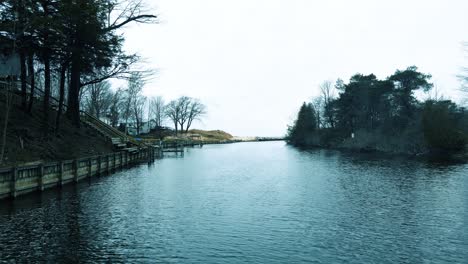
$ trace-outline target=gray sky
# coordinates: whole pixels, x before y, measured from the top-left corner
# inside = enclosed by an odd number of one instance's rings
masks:
[[[318,94],[318,87],[321,82],[341,78],[346,81],[355,73],[374,73],[380,78],[385,78],[397,70],[416,64],[422,72],[433,74],[433,81],[446,96],[459,101],[459,95],[456,91],[460,85],[456,77],[465,61],[461,42],[468,40],[468,0],[398,0],[386,1],[364,0],[329,0],[325,1],[289,0],[146,0],[160,17],[161,23],[152,25],[136,25],[125,29],[126,50],[138,53],[146,58],[149,67],[158,69],[158,76],[145,87],[145,95],[162,95],[168,100],[184,95],[200,98],[207,106],[209,113],[202,123],[195,124],[196,128],[224,130],[238,136],[276,136],[284,134],[288,123],[292,121],[301,103]]]

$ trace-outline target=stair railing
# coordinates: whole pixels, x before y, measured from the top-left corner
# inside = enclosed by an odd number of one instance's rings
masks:
[[[133,137],[129,136],[115,128],[107,124],[94,116],[93,116],[85,111],[80,110],[80,116],[89,122],[93,124],[98,128],[104,131],[111,136],[118,137],[122,139],[126,142],[130,142],[138,146],[142,145],[142,143],[137,141]],[[37,87],[35,87],[33,96],[29,92],[29,96],[43,97],[46,93]],[[58,107],[59,105],[59,100],[51,95],[50,98],[50,105]],[[62,109],[64,113],[67,109],[68,105],[62,102]],[[20,90],[19,87],[20,87],[18,82],[15,82],[18,91]],[[7,82],[0,81],[1,86]]]

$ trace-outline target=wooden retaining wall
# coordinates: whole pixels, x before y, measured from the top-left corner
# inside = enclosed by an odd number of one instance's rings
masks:
[[[36,191],[42,191],[46,189],[70,183],[75,183],[83,179],[99,175],[102,173],[108,173],[118,169],[143,161],[154,160],[155,156],[159,152],[154,148],[145,148],[136,153],[122,152],[118,152],[102,155],[72,160],[40,164],[39,165],[4,168],[0,169],[0,199],[10,197],[14,198],[20,195]]]

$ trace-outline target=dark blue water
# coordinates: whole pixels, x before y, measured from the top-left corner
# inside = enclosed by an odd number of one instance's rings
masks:
[[[406,160],[402,158],[390,159],[320,150],[303,152],[287,146],[281,142],[208,146],[188,150],[183,157],[170,157],[157,161],[152,166],[145,165],[64,188],[0,203],[0,259],[6,261],[68,262],[187,263],[468,263],[468,164],[435,164]]]

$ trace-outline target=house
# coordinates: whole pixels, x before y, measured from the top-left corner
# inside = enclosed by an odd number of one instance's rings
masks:
[[[137,126],[135,122],[131,122],[127,123],[128,124],[122,123],[120,124],[121,130],[125,131],[125,127],[128,134],[133,136],[150,133],[151,129],[154,129],[156,125],[156,122],[153,120],[151,120],[147,122],[142,122],[140,125],[140,130],[138,134],[137,127]]]
[[[12,49],[12,45],[8,45],[10,43],[12,44],[12,40],[0,32],[0,79],[10,79],[12,78],[16,79],[16,77],[20,76],[20,61],[19,54]]]

